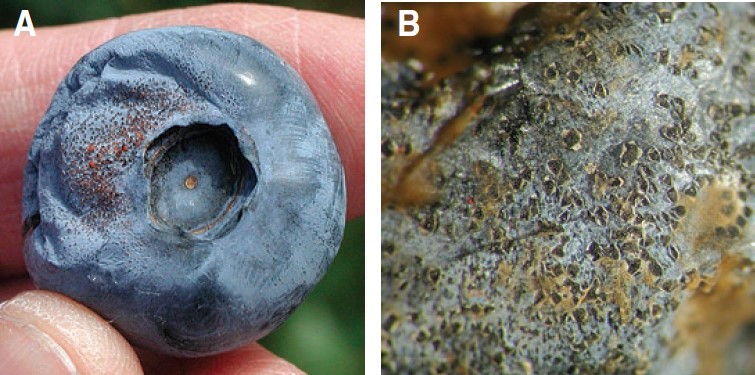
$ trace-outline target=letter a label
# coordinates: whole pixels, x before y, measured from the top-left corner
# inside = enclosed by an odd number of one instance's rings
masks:
[[[20,36],[21,32],[29,32],[30,36],[34,37],[36,35],[30,14],[28,10],[22,10],[15,30],[14,35],[16,37]]]

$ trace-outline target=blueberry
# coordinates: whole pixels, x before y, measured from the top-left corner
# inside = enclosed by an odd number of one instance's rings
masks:
[[[343,170],[333,141],[312,94],[298,75],[268,48],[244,36],[201,27],[174,27],[134,32],[112,40],[83,57],[61,83],[33,138],[25,171],[23,198],[24,249],[27,266],[36,286],[70,295],[111,321],[132,343],[161,353],[187,357],[210,355],[236,348],[265,335],[283,322],[324,274],[339,248],[345,220],[345,191]]]

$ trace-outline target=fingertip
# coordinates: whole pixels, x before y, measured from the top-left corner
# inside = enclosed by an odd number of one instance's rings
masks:
[[[141,350],[137,350],[141,360],[146,374],[159,374],[178,373],[188,375],[204,375],[243,374],[270,375],[299,375],[305,373],[294,365],[278,357],[257,343],[253,343],[244,347],[228,352],[209,357],[195,358],[173,358]]]
[[[221,373],[252,373],[260,375],[300,375],[305,373],[294,365],[280,358],[257,343],[254,343],[237,350],[219,355],[211,360],[218,364],[217,370]],[[214,373],[208,370],[207,374]]]
[[[6,373],[23,374],[28,373],[63,374],[74,374],[77,370],[70,357],[50,336],[33,326],[13,318],[5,316],[0,316],[0,365]]]
[[[142,374],[137,356],[126,340],[109,324],[89,309],[67,297],[52,292],[36,290],[22,293],[0,305],[0,355],[0,364],[3,360],[21,370],[26,366],[46,366],[51,369],[50,373],[117,374]]]
[[[345,169],[347,182],[348,220],[364,215],[365,112],[365,99],[364,20],[315,12],[304,11],[299,18],[300,25],[299,44],[307,47],[301,47],[301,73],[317,98],[325,118],[331,129]]]

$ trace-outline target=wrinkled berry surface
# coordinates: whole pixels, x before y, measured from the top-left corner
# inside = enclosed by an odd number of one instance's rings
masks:
[[[139,31],[116,38],[87,54],[75,65],[59,87],[34,136],[25,171],[23,207],[26,264],[37,286],[63,293],[94,309],[136,344],[155,351],[178,356],[202,356],[230,350],[263,336],[282,323],[323,275],[338,250],[345,220],[345,191],[343,170],[333,141],[313,96],[299,76],[269,49],[250,38],[222,31],[197,27],[174,27]]]

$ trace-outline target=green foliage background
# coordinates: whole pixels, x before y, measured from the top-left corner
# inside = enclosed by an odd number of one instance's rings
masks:
[[[260,341],[264,346],[311,374],[345,375],[364,373],[364,218],[359,218],[348,223],[344,240],[337,258],[325,277],[286,323],[273,333]],[[196,0],[131,0],[99,1],[95,0],[65,1],[33,0],[0,1],[0,28],[15,28],[21,9],[29,10],[35,27],[76,23],[100,19],[161,10],[216,3],[221,2]],[[364,3],[360,1],[327,0],[314,2],[310,1],[289,0],[285,1],[260,1],[265,3],[364,17]]]

